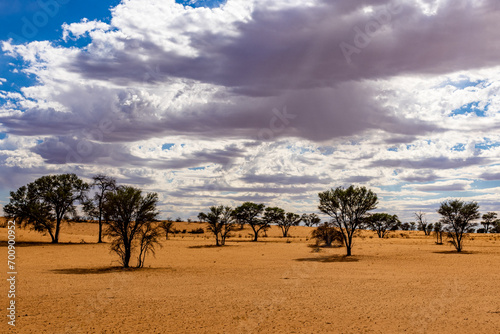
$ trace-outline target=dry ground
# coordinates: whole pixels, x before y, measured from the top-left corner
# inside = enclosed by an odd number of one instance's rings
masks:
[[[17,290],[17,333],[338,333],[500,333],[500,235],[474,235],[474,240],[467,241],[465,254],[456,254],[449,245],[435,245],[433,237],[425,237],[420,233],[393,233],[396,237],[380,240],[369,231],[357,238],[352,257],[345,259],[343,248],[324,248],[317,252],[310,246],[313,242],[307,239],[311,229],[303,227],[292,228],[292,239],[278,238],[280,232],[274,228],[259,242],[249,242],[248,229],[241,231],[222,248],[207,247],[215,242],[206,235],[178,234],[165,242],[157,254],[146,259],[146,268],[139,270],[117,270],[116,255],[109,253],[109,244],[95,244],[97,227],[93,224],[63,225],[60,245],[50,245],[50,237],[24,230],[17,230],[17,253],[18,273]],[[2,271],[6,273],[6,228],[0,228]],[[7,308],[7,286],[4,282],[1,286],[2,308]],[[199,225],[183,223],[175,227],[189,231]],[[0,332],[11,332],[4,314]]]

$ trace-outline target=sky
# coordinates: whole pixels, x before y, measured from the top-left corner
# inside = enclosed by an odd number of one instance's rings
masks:
[[[479,203],[481,212],[500,211],[500,19],[500,4],[495,0],[276,0],[178,1],[170,0],[78,1],[70,0],[0,1],[0,206],[9,203],[9,192],[46,174],[73,173],[88,181],[98,172],[113,176],[118,182],[159,193],[161,217],[196,218],[198,213],[218,204],[237,206],[248,200],[298,213],[318,213],[318,192],[350,184],[369,187],[380,197],[377,211],[397,214],[402,221],[412,221],[414,212],[424,211],[431,223],[439,218],[436,212],[441,202],[455,198]]]

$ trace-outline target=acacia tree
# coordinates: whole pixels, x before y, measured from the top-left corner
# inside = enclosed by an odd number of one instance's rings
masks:
[[[202,221],[208,223],[208,230],[214,234],[216,242],[216,246],[221,246],[225,245],[226,238],[228,237],[230,232],[234,230],[235,226],[234,221],[233,211],[231,207],[227,206],[219,205],[221,206],[213,206],[209,208],[210,212],[206,213],[201,212],[197,217]]]
[[[283,237],[288,237],[289,235],[289,231],[292,226],[298,226],[301,220],[301,216],[297,214],[289,212],[287,213],[286,213],[283,220],[278,222],[278,226],[282,229]]]
[[[489,212],[485,214],[484,213],[482,217],[483,221],[480,223],[484,226],[485,232],[486,234],[487,232],[488,234],[490,225],[492,225],[493,227],[495,220],[496,222],[497,214],[496,212]]]
[[[169,238],[169,234],[173,232],[174,231],[173,226],[174,226],[174,222],[170,219],[169,219],[162,221],[160,224],[160,228],[162,228],[165,234],[166,240],[170,239]]]
[[[308,214],[304,213],[302,216],[301,220],[304,222],[305,226],[310,227],[317,225],[321,222],[321,219],[314,213]]]
[[[429,224],[426,219],[425,217],[425,213],[424,213],[420,211],[414,213],[418,225],[417,225],[419,230],[423,231],[426,236],[431,234],[432,229],[432,224]]]
[[[455,246],[457,252],[461,252],[463,248],[463,241],[464,235],[469,229],[475,225],[472,221],[480,218],[479,209],[479,205],[475,202],[466,203],[459,200],[450,200],[442,203],[437,211],[442,217],[441,221],[446,224],[446,230],[451,243]]]
[[[103,223],[102,219],[107,217],[104,217],[104,207],[107,193],[116,189],[116,181],[114,178],[107,176],[103,174],[98,174],[93,177],[93,182],[89,187],[96,187],[97,190],[93,198],[85,201],[83,207],[84,211],[90,216],[98,219],[99,228],[98,235],[98,243],[102,243],[102,229]]]
[[[149,193],[143,196],[141,190],[130,186],[120,186],[111,192],[107,193],[105,210],[109,217],[109,221],[106,227],[105,234],[112,238],[111,250],[118,254],[121,264],[124,268],[128,268],[133,251],[139,244],[139,257],[137,266],[141,268],[144,264],[145,257],[148,252],[154,252],[154,247],[158,242],[158,225],[154,223],[159,213],[156,208],[159,196],[155,193]]]
[[[266,231],[270,227],[268,222],[264,219],[259,218],[259,214],[260,216],[264,210],[265,206],[264,204],[258,204],[251,202],[245,202],[240,206],[234,209],[233,213],[233,217],[242,224],[248,224],[252,229],[254,233],[254,237],[253,241],[258,241],[258,236],[260,231]]]
[[[347,256],[351,256],[351,251],[353,244],[353,236],[355,232],[363,223],[368,211],[375,209],[377,204],[377,195],[364,187],[356,187],[352,185],[346,189],[340,187],[323,192],[319,194],[320,205],[318,207],[321,212],[327,214],[333,218],[332,222],[334,226],[338,228],[342,234],[347,253]]]
[[[26,186],[22,186],[16,192],[10,192],[11,197],[9,204],[5,205],[4,212],[9,218],[13,218],[25,226],[30,226],[36,231],[45,233],[46,231],[51,237],[52,243],[58,243],[61,224],[68,214],[76,215],[76,208],[75,203],[83,201],[86,192],[89,186],[74,174],[62,174],[54,175],[42,176]]]
[[[399,224],[400,222],[397,215],[391,215],[387,213],[375,213],[366,217],[366,223],[372,230],[376,231],[379,238],[384,238],[388,233],[391,230]]]

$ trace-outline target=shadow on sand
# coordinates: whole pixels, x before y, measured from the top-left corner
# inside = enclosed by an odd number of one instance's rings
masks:
[[[437,254],[474,254],[477,252],[468,251],[464,251],[458,252],[455,250],[449,250],[445,251],[435,251],[432,253]]]
[[[127,272],[160,271],[167,270],[171,270],[171,268],[138,268],[134,267],[126,268],[120,267],[114,266],[116,267],[109,267],[87,268],[77,268],[57,269],[49,270],[52,272],[58,274],[80,275],[93,274],[119,273]]]
[[[342,262],[357,262],[360,260],[357,258],[352,256],[338,255],[329,255],[327,256],[314,257],[306,258],[300,258],[295,260],[295,261],[304,262],[321,262],[325,263]]]
[[[63,242],[55,243],[43,241],[16,241],[15,245],[17,246],[15,247],[22,247],[43,246],[53,246],[82,245],[98,245],[98,243],[76,242]],[[7,241],[0,241],[0,247],[7,247],[8,245]],[[100,243],[103,244],[107,244],[105,243]]]

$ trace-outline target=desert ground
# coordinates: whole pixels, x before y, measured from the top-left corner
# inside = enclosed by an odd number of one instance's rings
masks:
[[[474,235],[465,244],[465,253],[457,254],[450,244],[436,245],[434,236],[424,236],[422,232],[394,232],[386,239],[379,239],[373,232],[365,231],[356,238],[352,257],[344,258],[345,248],[316,248],[310,237],[312,228],[292,226],[290,238],[281,238],[278,228],[274,227],[258,242],[250,242],[250,228],[235,232],[225,247],[213,247],[214,239],[208,234],[177,234],[164,241],[154,256],[148,256],[145,269],[118,269],[117,256],[109,252],[109,244],[96,244],[97,224],[74,223],[62,226],[60,244],[50,244],[50,237],[29,230],[17,229],[17,319],[15,328],[8,326],[5,315],[0,328],[2,333],[239,333],[500,333],[500,234]],[[3,275],[7,272],[7,228],[0,228]],[[196,223],[176,223],[175,228],[189,231],[201,226]],[[3,283],[0,294],[7,297],[8,287]],[[9,304],[4,296],[3,309]]]

